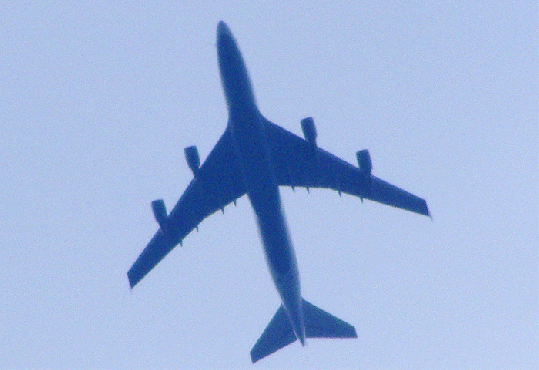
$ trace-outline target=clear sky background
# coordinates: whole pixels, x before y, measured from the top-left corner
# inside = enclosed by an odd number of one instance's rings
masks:
[[[161,2],[157,5],[128,2],[14,2],[3,3],[0,10],[0,272],[0,368],[494,368],[538,368],[539,354],[538,13],[538,2],[454,2],[392,1],[307,2],[303,5],[284,5],[271,2],[199,2],[195,5]],[[247,63],[261,112],[270,120],[300,135],[300,118],[314,116],[320,146],[354,164],[356,150],[369,148],[375,175],[427,199],[434,220],[327,190],[282,189],[281,194],[298,260],[304,298],[356,327],[359,340],[309,340],[306,349],[295,343],[252,366],[249,352],[280,304],[266,267],[252,209],[246,198],[207,219],[131,292],[125,274],[157,229],[149,202],[163,197],[170,210],[193,177],[185,162],[183,148],[196,143],[203,161],[226,127],[227,113],[216,61],[216,29],[219,19],[229,23]]]

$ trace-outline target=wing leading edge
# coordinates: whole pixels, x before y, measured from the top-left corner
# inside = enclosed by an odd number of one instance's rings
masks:
[[[290,132],[264,119],[267,137],[270,144],[278,184],[291,187],[324,188],[332,189],[341,192],[417,213],[423,215],[429,215],[428,207],[425,200],[365,172],[345,161]]]
[[[142,252],[128,272],[128,277],[131,289],[169,253],[177,244],[181,243],[183,239],[207,217],[245,194],[246,190],[238,167],[235,161],[230,133],[227,129],[215,146],[165,221],[164,226],[159,229]]]

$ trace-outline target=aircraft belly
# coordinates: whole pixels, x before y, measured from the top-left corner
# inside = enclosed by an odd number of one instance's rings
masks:
[[[271,190],[267,189],[260,193],[256,191],[248,193],[257,217],[257,221],[263,243],[266,258],[274,283],[279,294],[286,312],[290,320],[295,334],[303,344],[304,340],[304,330],[303,315],[301,303],[301,292],[299,276],[295,254],[292,245],[288,232],[285,219],[281,208],[280,197],[276,184]]]
[[[267,261],[271,270],[272,274],[282,275],[290,273],[294,258],[288,231],[281,204],[280,195],[271,166],[268,153],[264,153],[264,147],[260,145],[251,146],[251,156],[260,159],[256,162],[252,162],[248,163],[244,172],[248,183],[248,189],[247,193],[255,212],[258,226],[263,243]]]
[[[281,199],[271,159],[269,147],[259,113],[245,109],[241,114],[235,115],[231,121],[233,138],[238,161],[241,165],[249,199],[255,212],[259,231],[262,241],[267,262],[273,279],[287,313],[292,321],[295,333],[303,340],[303,321],[302,317],[300,285],[296,259],[281,204]]]
[[[272,274],[283,275],[290,273],[293,264],[294,258],[290,240],[285,222],[282,216],[282,212],[279,205],[270,204],[266,202],[268,196],[264,194],[265,199],[261,199],[250,192],[249,197],[255,211],[258,225],[263,243],[267,261],[272,272]]]

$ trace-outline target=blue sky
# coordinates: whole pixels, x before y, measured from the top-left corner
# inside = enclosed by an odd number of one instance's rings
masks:
[[[73,368],[536,368],[539,363],[539,260],[538,11],[536,2],[384,2],[283,4],[242,2],[199,2],[193,6],[161,1],[159,5],[93,1],[55,4],[15,2],[1,6],[0,103],[1,132],[0,251],[0,368]],[[320,146],[355,164],[355,151],[368,147],[373,159],[373,174],[427,199],[434,220],[323,190],[282,189],[282,199],[298,261],[305,299],[356,326],[359,340],[309,340],[306,349],[296,343],[252,366],[248,353],[280,304],[267,271],[253,213],[246,198],[209,218],[131,292],[125,273],[157,229],[149,203],[160,197],[172,208],[192,177],[183,157],[183,148],[196,143],[203,161],[226,126],[227,113],[216,61],[216,28],[219,20],[226,21],[237,39],[247,63],[260,109],[268,119],[300,135],[300,118],[314,116]]]

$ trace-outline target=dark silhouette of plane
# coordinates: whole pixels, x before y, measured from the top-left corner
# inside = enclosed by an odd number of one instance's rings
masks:
[[[221,21],[217,29],[217,44],[220,73],[228,107],[229,118],[226,130],[201,166],[197,149],[194,145],[185,149],[186,160],[195,177],[168,216],[163,200],[152,201],[153,214],[160,227],[128,272],[131,289],[206,217],[246,194],[254,209],[269,269],[282,303],[271,321],[251,351],[251,360],[255,362],[298,339],[304,346],[306,338],[358,338],[354,327],[307,302],[301,297],[300,282],[296,259],[281,205],[279,186],[325,188],[371,200],[424,215],[429,215],[426,201],[372,175],[370,155],[367,150],[357,152],[358,168],[340,159],[317,146],[314,122],[312,118],[302,119],[301,124],[305,140],[270,122],[259,112],[244,61],[233,36],[227,25]]]

